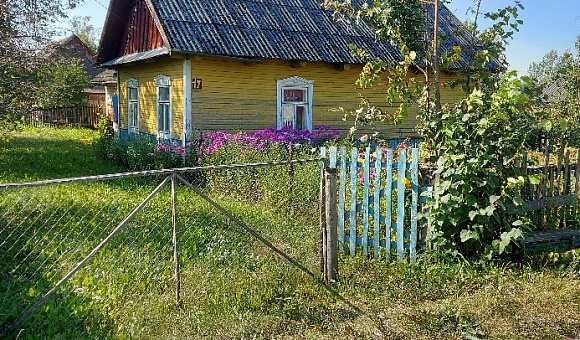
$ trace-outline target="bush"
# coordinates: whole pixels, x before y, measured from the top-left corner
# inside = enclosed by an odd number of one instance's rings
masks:
[[[206,133],[200,146],[200,161],[202,165],[238,164],[249,163],[275,162],[298,159],[318,157],[318,146],[337,141],[338,132],[327,127],[317,126],[312,132],[305,130],[295,130],[287,127],[277,130],[271,128],[252,132],[232,134],[226,132]],[[253,167],[207,174],[208,184],[214,189],[245,200],[260,201],[271,207],[297,210],[317,204],[318,178],[311,177],[318,164],[310,163],[308,164],[261,167]]]
[[[199,142],[189,142],[184,147],[176,142],[166,144],[158,143],[154,140],[145,137],[123,140],[114,137],[111,123],[104,117],[99,124],[99,137],[96,143],[98,153],[103,157],[123,166],[130,171],[183,167],[275,162],[307,158],[318,157],[318,147],[338,140],[338,131],[332,130],[327,126],[316,126],[314,131],[296,130],[286,127],[279,130],[271,128],[252,132],[232,134],[224,131],[204,134]],[[312,176],[318,164],[309,164],[260,167],[249,167],[235,170],[204,173],[203,183],[210,185],[212,189],[247,200],[264,202],[273,207],[290,207],[294,201],[300,206],[318,203],[314,194],[318,189],[318,178]]]
[[[529,147],[525,144],[535,120],[526,114],[529,100],[526,90],[531,83],[528,78],[514,79],[505,76],[496,86],[495,91],[487,94],[476,90],[453,108],[443,108],[442,117],[426,123],[432,133],[428,139],[433,150],[438,150],[437,171],[439,182],[434,188],[433,196],[428,205],[431,209],[430,217],[434,230],[432,236],[434,244],[441,250],[465,256],[489,256],[509,252],[513,241],[522,235],[522,228],[529,228],[527,219],[515,213],[523,203],[518,188],[526,182],[539,182],[537,175],[525,177],[520,172],[521,154]]]
[[[98,155],[103,159],[109,160],[113,160],[113,156],[111,152],[115,141],[114,131],[112,122],[104,115],[99,114],[99,120],[96,126],[98,133],[98,137],[93,143],[93,144]]]

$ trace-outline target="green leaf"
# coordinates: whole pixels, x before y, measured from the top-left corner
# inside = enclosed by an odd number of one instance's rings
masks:
[[[517,228],[513,228],[508,232],[503,232],[500,236],[499,248],[498,249],[499,254],[502,254],[510,243],[523,236],[521,229]]]
[[[472,222],[478,214],[477,211],[474,210],[470,210],[468,216],[469,214],[469,218]]]
[[[479,239],[479,236],[477,232],[468,230],[462,230],[460,234],[461,242],[465,242],[472,239],[477,240]]]
[[[492,205],[491,205],[485,208],[485,215],[490,216],[492,216],[496,208]]]
[[[539,174],[534,174],[536,175],[529,175],[528,178],[530,183],[534,185],[538,185],[541,181],[541,177],[543,177]]]

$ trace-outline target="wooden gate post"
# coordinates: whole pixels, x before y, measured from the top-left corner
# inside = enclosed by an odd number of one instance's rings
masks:
[[[320,234],[319,239],[319,271],[322,276],[326,278],[326,249],[327,245],[326,220],[327,216],[326,211],[327,206],[326,201],[326,178],[325,173],[326,163],[326,148],[322,146],[321,151],[321,158],[325,159],[321,164],[320,175],[320,193],[319,191],[320,199],[319,206],[320,210],[319,219],[320,223],[319,230]]]
[[[325,225],[326,242],[325,275],[325,279],[329,282],[336,281],[338,274],[338,248],[337,225],[337,187],[336,183],[337,179],[337,169],[325,166],[324,170],[325,194],[325,207],[326,221]]]

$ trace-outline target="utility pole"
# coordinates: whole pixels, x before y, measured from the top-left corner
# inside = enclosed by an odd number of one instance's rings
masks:
[[[434,14],[433,37],[433,66],[435,81],[434,87],[435,101],[435,113],[438,117],[441,113],[441,108],[440,85],[440,76],[439,61],[438,44],[439,46],[438,37],[438,28],[439,4],[439,0],[434,0]]]

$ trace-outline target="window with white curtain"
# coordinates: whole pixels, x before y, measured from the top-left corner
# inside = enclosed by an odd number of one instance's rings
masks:
[[[277,81],[277,129],[288,126],[298,130],[312,130],[312,108],[313,82],[296,76]]]

